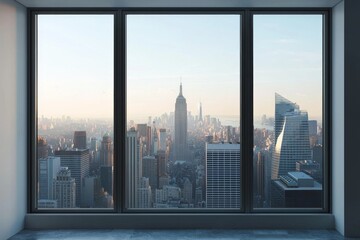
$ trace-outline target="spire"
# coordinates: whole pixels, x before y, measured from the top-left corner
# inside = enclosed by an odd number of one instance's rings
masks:
[[[180,81],[180,91],[179,95],[182,96],[182,81]]]

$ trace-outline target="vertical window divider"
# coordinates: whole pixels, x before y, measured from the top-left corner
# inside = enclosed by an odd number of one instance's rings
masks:
[[[242,172],[243,202],[244,212],[248,213],[252,211],[252,194],[253,190],[252,181],[253,172],[252,161],[253,149],[252,151],[253,141],[253,42],[252,44],[253,36],[253,16],[251,10],[245,10],[243,20],[242,55],[242,64],[243,70],[242,70],[241,93],[241,138],[242,147],[241,145]]]
[[[126,71],[125,62],[126,57],[125,50],[125,12],[121,9],[116,12],[115,23],[115,54],[116,58],[115,63],[115,82],[114,86],[115,92],[115,100],[114,105],[115,109],[114,128],[115,133],[114,150],[116,166],[115,178],[117,183],[116,187],[117,191],[115,199],[116,211],[119,213],[123,212],[125,208],[125,152],[126,130],[126,85],[125,81],[126,77],[125,69]]]

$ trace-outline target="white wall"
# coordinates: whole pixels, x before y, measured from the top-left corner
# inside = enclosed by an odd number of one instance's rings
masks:
[[[26,211],[26,173],[27,163],[26,146],[26,119],[27,115],[26,102],[26,8],[12,0],[0,0],[0,239],[6,239],[19,231],[23,228]]]
[[[341,2],[333,8],[332,35],[332,61],[332,106],[332,157],[332,208],[335,219],[335,225],[337,230],[344,235],[344,220],[344,169],[344,2]]]

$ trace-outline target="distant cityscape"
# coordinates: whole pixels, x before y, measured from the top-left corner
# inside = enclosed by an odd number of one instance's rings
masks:
[[[222,121],[217,117],[204,114],[200,102],[197,114],[189,112],[181,83],[173,111],[159,116],[149,116],[146,122],[137,122],[128,117],[126,141],[126,206],[131,209],[158,208],[230,208],[239,209],[241,205],[241,160],[240,115],[236,124],[226,124],[235,120]],[[114,208],[113,198],[114,174],[113,140],[114,126],[112,120],[74,120],[65,116],[61,118],[38,117],[38,141],[37,148],[38,170],[38,208]],[[323,163],[322,148],[322,129],[316,120],[308,120],[308,112],[301,110],[300,106],[275,92],[274,117],[262,116],[260,124],[254,124],[253,185],[254,208],[320,208],[322,204]]]

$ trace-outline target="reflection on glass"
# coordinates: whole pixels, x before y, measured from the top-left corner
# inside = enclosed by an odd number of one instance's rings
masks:
[[[126,166],[127,191],[126,198],[128,208],[231,208],[240,209],[240,46],[240,15],[128,15],[126,20],[127,72],[127,121]]]
[[[254,208],[321,208],[323,204],[323,190],[322,121],[322,70],[322,15],[254,15],[254,22],[254,156],[253,160],[254,172]]]
[[[38,183],[37,188],[37,208],[113,208],[113,64],[114,37],[113,32],[113,15],[37,15],[37,30],[37,95],[38,99],[37,106],[38,137],[37,148]]]

